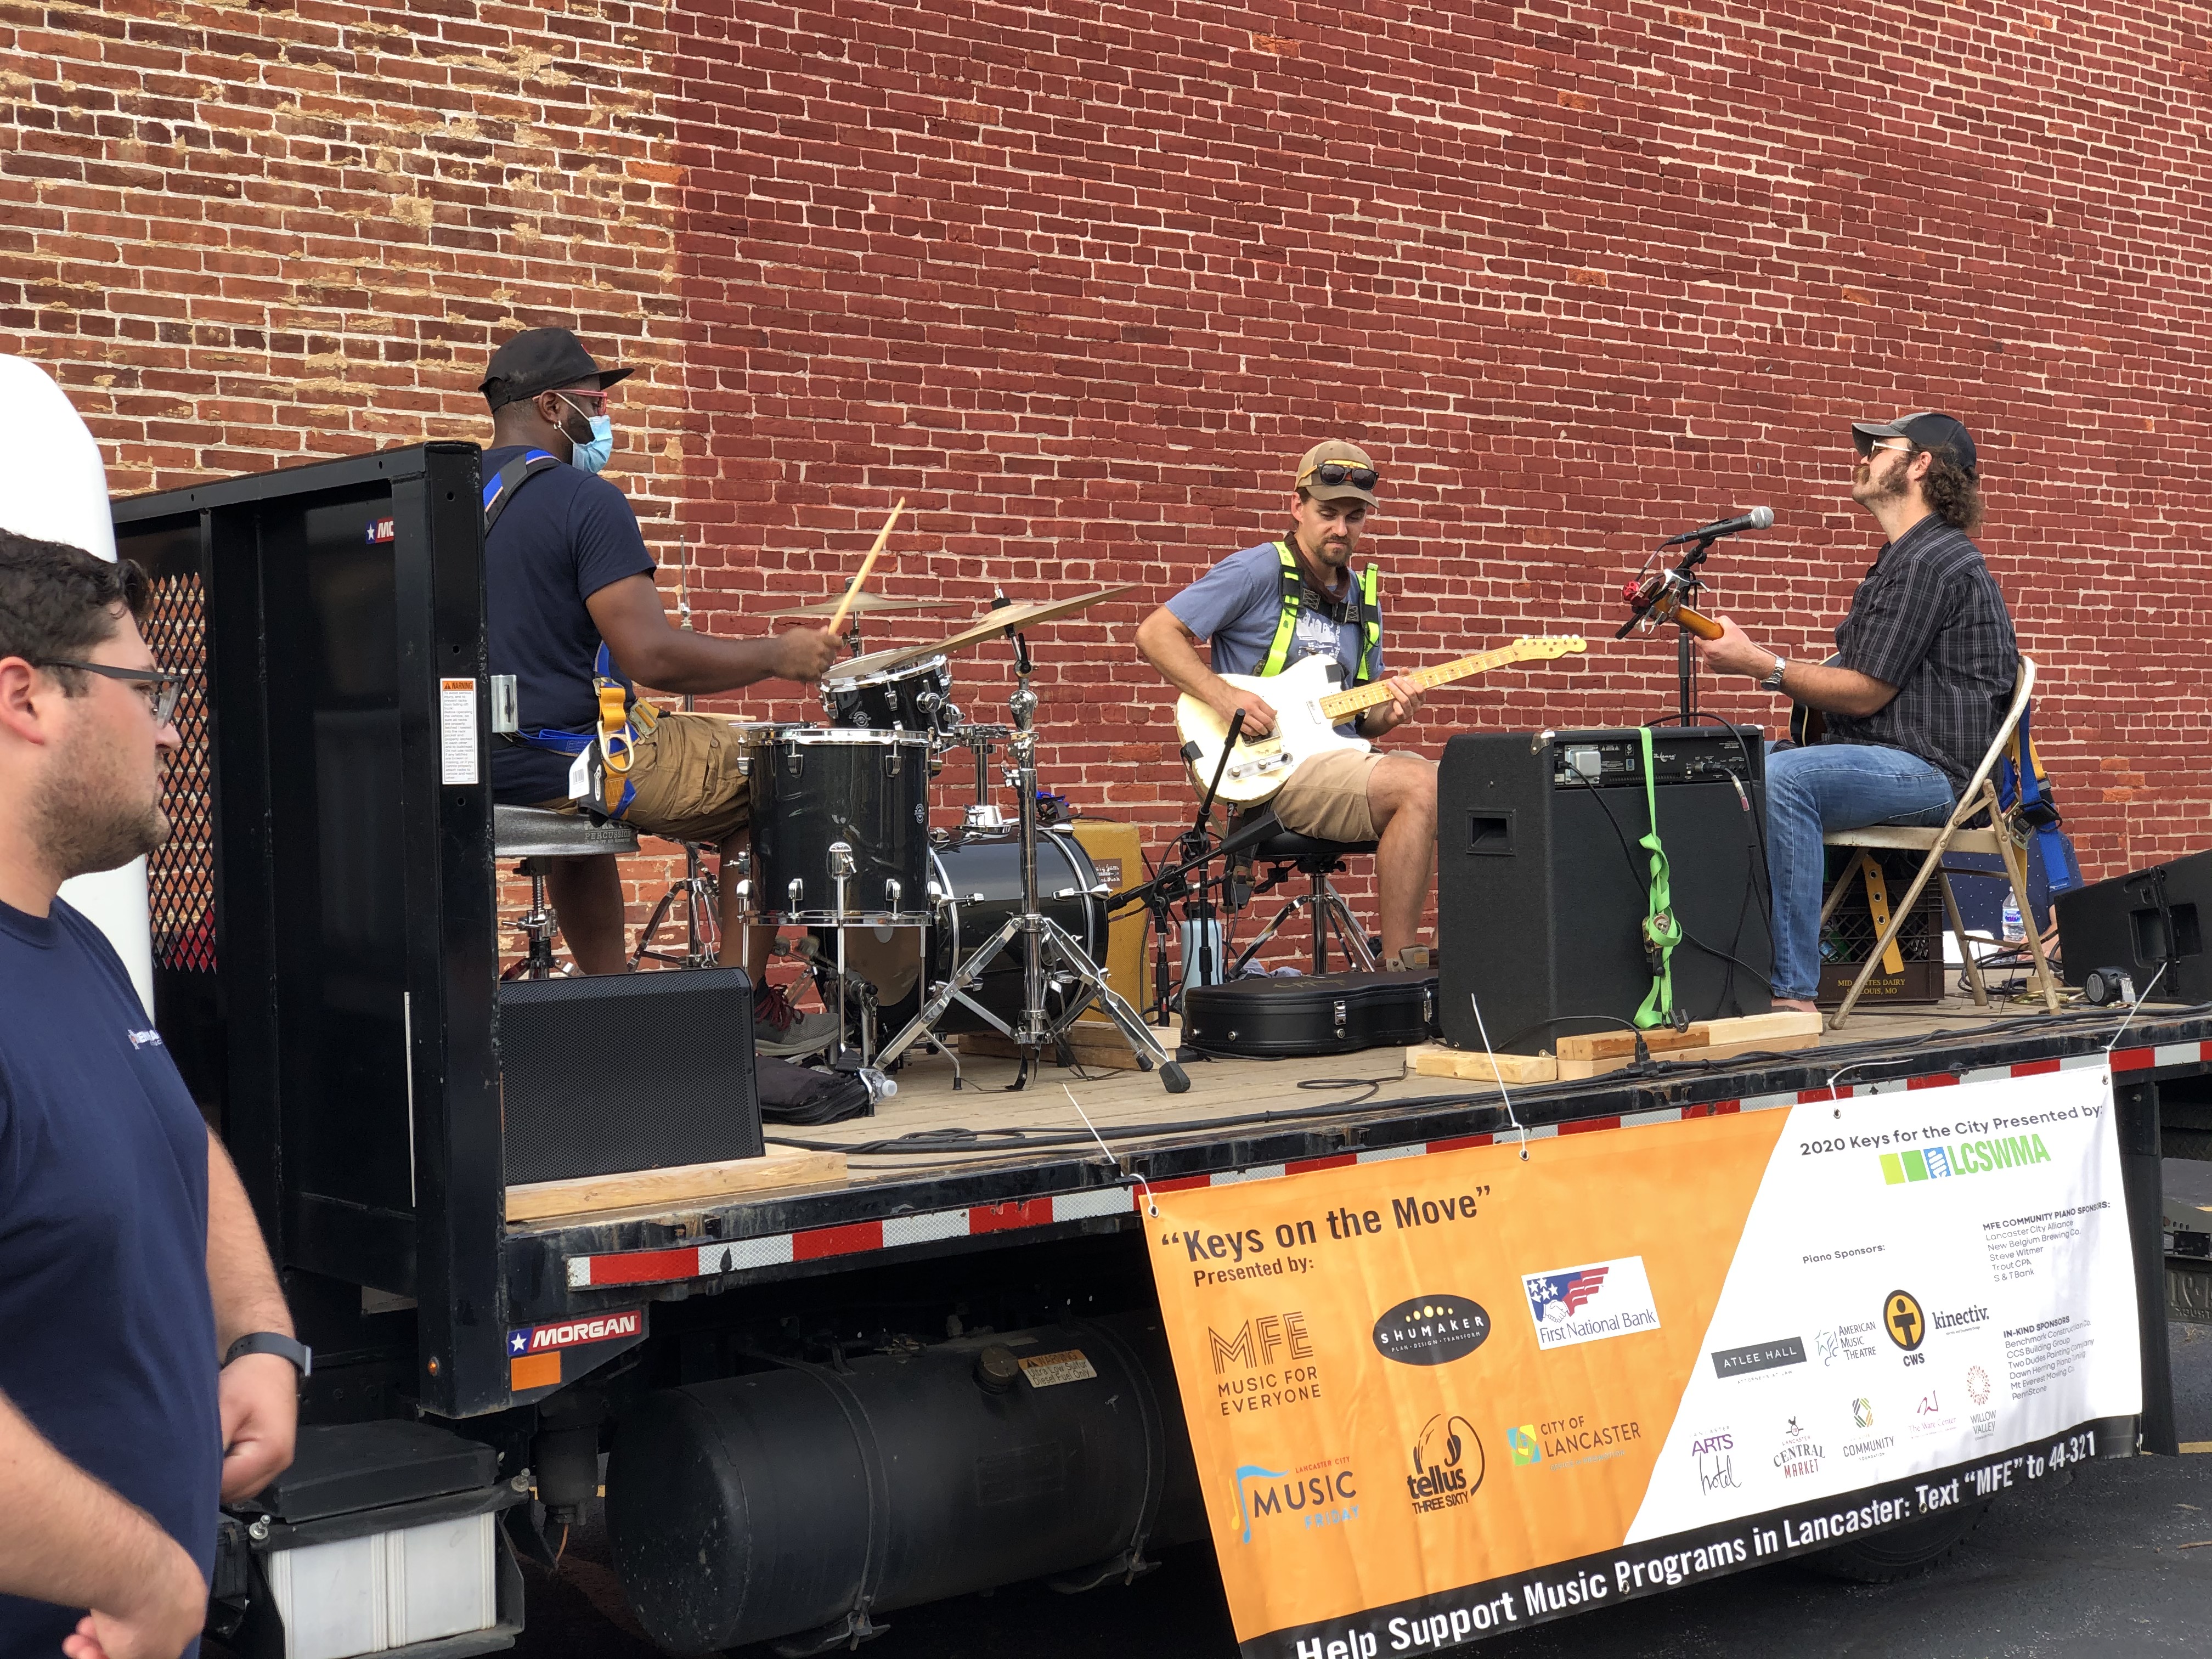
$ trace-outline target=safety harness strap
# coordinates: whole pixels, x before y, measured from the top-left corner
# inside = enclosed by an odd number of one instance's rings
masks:
[[[1263,678],[1281,673],[1287,665],[1305,584],[1303,571],[1286,539],[1274,543],[1280,563],[1280,594],[1276,631],[1257,674]],[[1367,684],[1376,678],[1376,665],[1382,629],[1379,599],[1379,568],[1370,562],[1364,570],[1357,586],[1360,649],[1352,684]]]

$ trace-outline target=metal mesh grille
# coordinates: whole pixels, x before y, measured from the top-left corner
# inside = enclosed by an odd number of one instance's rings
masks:
[[[1823,958],[1829,963],[1856,964],[1863,962],[1879,934],[1869,908],[1863,878],[1856,875],[1823,931]],[[1904,962],[1940,961],[1942,957],[1943,916],[1940,890],[1933,878],[1915,903],[1895,942]],[[1874,854],[1881,869],[1891,905],[1894,906],[1910,886],[1924,857],[1921,854],[1878,851]]]
[[[163,806],[173,825],[170,838],[149,860],[149,908],[154,957],[160,967],[209,973],[216,969],[213,804],[210,777],[211,738],[207,695],[203,585],[197,572],[155,578],[150,584],[152,598],[141,628],[157,662],[185,679],[173,719],[182,741],[167,772]]]

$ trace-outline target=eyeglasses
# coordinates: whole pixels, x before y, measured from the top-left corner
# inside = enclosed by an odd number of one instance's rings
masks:
[[[605,393],[584,393],[563,390],[555,394],[575,405],[582,411],[592,416],[605,413],[607,402]]]
[[[1893,437],[1881,440],[1855,434],[1855,441],[1858,453],[1863,459],[1869,459],[1877,452],[1895,449],[1900,446],[1908,450],[1911,447],[1911,441],[1903,437]]]
[[[1353,466],[1346,463],[1330,461],[1319,464],[1306,475],[1307,478],[1329,487],[1336,487],[1349,482],[1353,487],[1364,490],[1373,490],[1379,480],[1379,474],[1373,467]]]
[[[169,724],[185,686],[182,678],[160,670],[140,670],[81,660],[50,659],[35,665],[43,667],[76,670],[130,684],[146,699],[157,728]]]

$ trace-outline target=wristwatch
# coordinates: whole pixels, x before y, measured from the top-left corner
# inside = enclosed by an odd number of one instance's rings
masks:
[[[222,1362],[225,1366],[248,1354],[264,1353],[275,1354],[291,1362],[303,1380],[312,1375],[312,1349],[292,1337],[274,1332],[257,1332],[243,1335],[231,1345]]]
[[[1788,665],[1787,660],[1778,653],[1775,657],[1774,665],[1771,672],[1759,682],[1762,688],[1771,691],[1781,691],[1784,675]]]

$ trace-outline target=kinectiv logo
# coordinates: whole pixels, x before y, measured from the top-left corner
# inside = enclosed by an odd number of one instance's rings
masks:
[[[1343,1524],[1358,1517],[1358,1480],[1347,1458],[1325,1461],[1287,1474],[1257,1465],[1238,1466],[1235,1475],[1243,1542],[1250,1544],[1255,1523],[1266,1519],[1298,1517],[1306,1529]]]
[[[1879,1154],[1885,1184],[1896,1185],[1963,1175],[1988,1173],[2051,1161],[2051,1155],[2039,1133],[1934,1144],[1910,1151]]]

